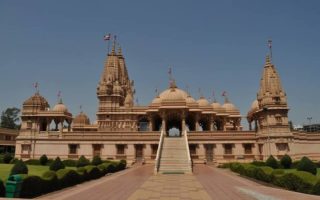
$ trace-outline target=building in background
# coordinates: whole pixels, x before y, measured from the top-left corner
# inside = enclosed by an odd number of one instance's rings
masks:
[[[18,137],[19,131],[19,130],[12,129],[0,128],[0,154],[8,153],[12,153],[12,155],[15,151],[15,142],[17,135]]]

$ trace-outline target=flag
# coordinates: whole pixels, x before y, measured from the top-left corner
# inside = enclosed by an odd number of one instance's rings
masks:
[[[111,34],[110,33],[104,36],[104,40],[106,41],[111,39]]]
[[[227,92],[225,91],[223,91],[222,95],[223,97],[227,96]]]
[[[61,91],[58,91],[57,97],[60,98],[61,96]]]

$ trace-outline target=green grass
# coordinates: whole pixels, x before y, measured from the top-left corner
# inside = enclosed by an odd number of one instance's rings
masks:
[[[44,172],[49,170],[49,166],[33,165],[27,165],[29,172],[28,174],[31,175],[43,176],[42,175]],[[6,181],[10,173],[11,169],[13,166],[13,164],[0,164],[0,179],[3,179],[1,180]],[[75,169],[75,167],[74,167],[68,167],[66,168]]]

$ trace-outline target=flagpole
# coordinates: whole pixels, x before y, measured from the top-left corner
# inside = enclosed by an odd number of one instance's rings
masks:
[[[272,61],[272,41],[270,38],[268,41],[268,44],[270,56],[271,63]]]

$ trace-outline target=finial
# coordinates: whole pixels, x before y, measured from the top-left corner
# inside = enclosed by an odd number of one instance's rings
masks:
[[[266,57],[266,61],[265,65],[267,66],[271,65],[270,58],[270,56],[268,54]]]
[[[118,51],[118,55],[122,55],[122,49],[120,45],[119,44]]]
[[[63,104],[61,96],[61,91],[59,89],[57,96],[58,100],[58,104]]]
[[[39,84],[40,83],[36,82],[32,84],[34,85],[33,86],[35,89],[35,93],[38,94],[39,94]]]
[[[114,37],[112,48],[111,55],[115,55],[116,41],[117,36],[115,34]]]
[[[79,106],[80,112],[81,113],[83,113],[82,106],[82,105]]]
[[[173,79],[171,80],[170,81],[170,88],[172,89],[177,88],[176,83],[174,79]]]
[[[198,88],[199,98],[204,98],[201,88]]]
[[[225,103],[229,103],[229,100],[227,96],[227,92],[225,91],[223,91],[222,95],[225,99]]]

